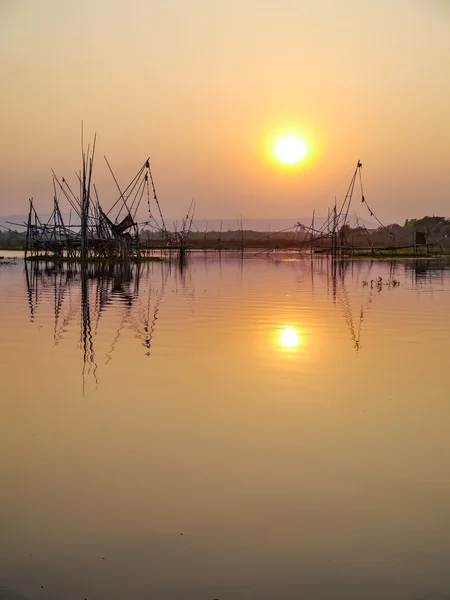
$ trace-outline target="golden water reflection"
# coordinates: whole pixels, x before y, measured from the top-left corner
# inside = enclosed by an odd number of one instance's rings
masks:
[[[431,263],[364,261],[333,263],[320,257],[280,262],[266,257],[243,261],[220,253],[192,255],[184,272],[171,263],[63,265],[24,263],[0,268],[0,444],[1,600],[105,598],[112,600],[202,598],[315,599],[411,600],[449,593],[450,471],[448,340],[450,336],[450,269]],[[401,285],[388,285],[395,278]]]
[[[302,338],[299,333],[293,326],[287,326],[279,331],[279,343],[284,349],[289,350],[293,350],[300,346],[302,342]]]

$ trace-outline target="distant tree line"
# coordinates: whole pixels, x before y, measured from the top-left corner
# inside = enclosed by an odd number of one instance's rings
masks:
[[[0,249],[11,250],[21,250],[25,248],[25,235],[21,234],[16,231],[5,230],[5,231],[0,230]]]
[[[420,231],[430,236],[445,237],[450,237],[450,219],[439,216],[426,216],[420,219],[410,219],[405,221],[404,227],[411,230]]]

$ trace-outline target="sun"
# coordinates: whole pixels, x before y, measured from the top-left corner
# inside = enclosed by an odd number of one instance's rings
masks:
[[[275,144],[275,157],[281,162],[287,165],[293,165],[297,164],[303,160],[307,154],[308,150],[307,144],[296,136],[294,135],[289,135],[278,140]]]

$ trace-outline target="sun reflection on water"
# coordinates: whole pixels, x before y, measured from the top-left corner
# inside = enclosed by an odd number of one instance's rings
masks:
[[[302,341],[298,331],[294,328],[289,326],[284,327],[279,333],[279,342],[283,348],[290,350],[294,349],[300,345]]]

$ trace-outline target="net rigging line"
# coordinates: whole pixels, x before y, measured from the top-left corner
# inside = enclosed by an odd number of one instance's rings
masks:
[[[374,212],[367,202],[364,195],[362,180],[361,173],[359,173],[360,184],[361,194],[361,201],[366,207],[371,217],[373,217],[381,227],[388,233],[395,238],[398,238],[406,241],[410,241],[406,237],[396,234],[383,224]]]
[[[156,201],[156,203],[161,220],[164,232],[167,232],[167,230],[163,215],[161,209],[160,205],[156,192],[154,181],[151,170],[150,163],[150,162],[149,158],[144,166],[148,169],[148,173],[152,187],[154,200]]]
[[[121,199],[124,200],[124,195],[129,191],[128,197],[133,191],[138,182],[139,178],[145,170],[146,162],[144,164],[126,188],[121,192],[119,197],[110,208],[105,215],[108,216],[119,202]],[[106,156],[105,159],[106,161]]]

